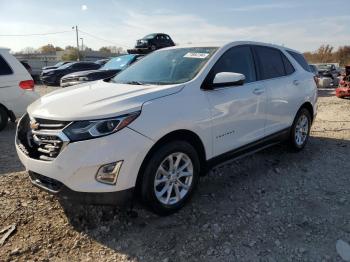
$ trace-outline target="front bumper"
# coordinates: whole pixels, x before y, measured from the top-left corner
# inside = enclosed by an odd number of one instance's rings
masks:
[[[60,198],[74,202],[84,204],[94,204],[115,205],[122,206],[131,202],[133,198],[134,188],[114,192],[96,193],[89,193],[73,191],[59,181],[49,178],[33,172],[29,171],[29,176],[32,184],[39,188],[52,194],[56,195]]]
[[[45,76],[41,75],[40,78],[41,82],[45,84],[56,84],[56,80],[57,80],[55,76]]]
[[[130,190],[135,187],[137,176],[141,165],[147,153],[153,144],[152,140],[126,127],[118,132],[108,136],[78,142],[70,143],[64,147],[57,157],[51,161],[46,161],[30,158],[26,153],[22,151],[17,140],[16,145],[17,153],[21,161],[27,170],[58,182],[63,185],[63,192],[71,191],[75,193],[67,195],[78,195],[80,199],[80,193],[97,193],[104,198],[100,193],[112,193]],[[115,185],[111,185],[98,182],[95,177],[98,170],[102,165],[123,160],[123,164],[121,168]]]

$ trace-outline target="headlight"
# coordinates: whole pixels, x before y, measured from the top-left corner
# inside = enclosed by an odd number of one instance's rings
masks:
[[[77,141],[85,140],[94,138],[108,135],[116,132],[129,125],[133,121],[140,115],[140,110],[129,114],[113,118],[98,120],[84,121],[80,121],[74,122],[68,126],[63,131],[68,137],[72,142]]]
[[[47,76],[52,75],[56,72],[52,71],[50,71],[44,74]]]
[[[87,77],[79,77],[78,80],[81,81],[89,81],[89,78]]]

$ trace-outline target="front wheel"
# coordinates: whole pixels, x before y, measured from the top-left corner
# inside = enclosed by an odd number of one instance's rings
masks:
[[[160,215],[168,215],[173,213],[182,208],[192,195],[194,190],[198,184],[200,167],[200,162],[196,151],[191,144],[184,141],[177,141],[164,144],[151,156],[145,169],[141,189],[141,197],[154,212]]]
[[[290,138],[290,144],[291,148],[295,151],[299,151],[303,149],[305,146],[308,140],[310,132],[311,126],[311,117],[310,112],[305,108],[301,108],[303,109],[300,109],[296,116],[291,129]]]

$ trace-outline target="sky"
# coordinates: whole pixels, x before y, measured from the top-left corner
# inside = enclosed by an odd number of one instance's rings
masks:
[[[296,0],[292,1],[276,0],[263,1],[255,0],[156,0],[62,0],[58,1],[38,0],[0,0],[0,46],[9,48],[13,51],[19,51],[27,47],[37,48],[48,43],[63,47],[70,45],[76,46],[76,39],[75,30],[71,28],[77,24],[80,31],[78,36],[84,38],[84,45],[96,49],[102,46],[120,46],[124,48],[132,48],[137,40],[147,34],[155,32],[161,32],[168,33],[177,44],[196,43],[223,43],[240,40],[247,40],[271,43],[282,45],[302,51],[313,51],[323,44],[329,44],[335,47],[346,45],[350,45],[350,0]],[[27,34],[40,34],[30,36]],[[47,35],[45,33],[57,33]]]

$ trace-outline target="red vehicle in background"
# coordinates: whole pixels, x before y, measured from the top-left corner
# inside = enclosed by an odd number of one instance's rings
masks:
[[[345,67],[345,75],[340,82],[338,88],[336,88],[336,96],[340,98],[350,97],[350,65],[349,65]]]

